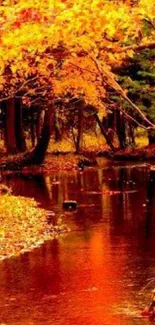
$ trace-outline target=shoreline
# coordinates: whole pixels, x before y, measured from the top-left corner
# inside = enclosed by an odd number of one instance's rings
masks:
[[[97,158],[102,157],[110,160],[119,161],[136,161],[147,162],[145,161],[154,162],[155,160],[155,145],[139,148],[126,148],[122,150],[117,150],[116,152],[112,152],[112,150],[106,147],[99,151],[97,150],[83,150],[80,154],[76,154],[73,152],[63,152],[59,151],[55,152],[47,152],[44,163],[40,165],[21,166],[16,163],[20,161],[20,155],[9,157],[4,156],[0,160],[0,170],[7,172],[11,171],[18,172],[20,171],[25,172],[30,171],[35,172],[36,170],[41,172],[52,171],[69,170],[67,171],[76,170],[82,170],[83,167],[96,166],[97,164]],[[11,164],[9,163],[11,159]],[[5,166],[5,169],[2,167]]]

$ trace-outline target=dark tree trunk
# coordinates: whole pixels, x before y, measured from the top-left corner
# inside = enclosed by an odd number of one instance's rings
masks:
[[[135,145],[135,140],[134,131],[134,127],[130,122],[129,125],[129,144],[133,145],[134,147]]]
[[[23,127],[22,115],[23,111],[21,103],[21,99],[19,98],[15,98],[15,132],[16,144],[19,152],[25,152],[26,150],[26,145],[25,138],[24,134]]]
[[[148,131],[148,135],[149,145],[155,144],[155,131]]]
[[[15,102],[14,98],[10,98],[4,102],[5,108],[5,144],[8,154],[15,154],[19,151],[18,150],[16,142],[15,125]]]
[[[82,123],[83,117],[82,108],[79,108],[78,115],[77,131],[78,131],[77,135],[76,148],[76,153],[79,154],[80,152],[81,141],[82,133]]]
[[[49,106],[45,111],[45,113],[43,125],[39,140],[36,146],[32,152],[31,163],[34,164],[39,164],[43,163],[46,153],[50,139],[51,133],[51,124],[53,127],[53,107]]]
[[[2,112],[3,108],[2,109],[2,104],[0,101],[0,110],[1,114],[0,119],[1,117],[0,126],[0,139],[3,139],[3,132],[4,134],[3,129],[3,121],[2,123],[3,116]]]
[[[123,114],[118,110],[116,110],[116,130],[119,142],[120,148],[122,149],[126,147],[126,137],[125,126],[125,122]]]
[[[61,135],[59,125],[58,117],[58,113],[55,109],[54,116],[54,125],[55,139],[56,143],[57,142],[61,140]]]
[[[35,129],[35,125],[34,114],[33,108],[34,107],[30,108],[30,129],[31,141],[32,147],[34,147],[36,143]]]
[[[102,123],[99,118],[97,113],[95,113],[94,116],[96,120],[98,125],[99,125],[101,132],[110,148],[111,148],[113,152],[114,151],[116,150],[109,138],[107,133]]]
[[[41,133],[42,123],[42,113],[43,113],[41,109],[38,107],[37,111],[37,115],[36,128],[36,133],[37,139],[38,141]]]
[[[42,130],[37,144],[34,149],[30,152],[25,152],[22,157],[16,156],[14,160],[14,161],[11,159],[3,160],[0,165],[0,169],[3,170],[9,169],[12,170],[16,170],[21,168],[21,167],[35,164],[38,165],[42,163],[43,163],[46,153],[48,145],[50,140],[51,130],[51,125],[53,128],[53,112],[52,107],[48,107],[46,111],[45,112],[44,120]]]
[[[70,129],[71,131],[71,133],[73,140],[75,148],[76,148],[76,138],[74,133],[74,129],[72,125]]]

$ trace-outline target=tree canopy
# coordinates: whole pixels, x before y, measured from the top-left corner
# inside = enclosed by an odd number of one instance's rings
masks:
[[[105,87],[107,83],[118,90],[118,92],[122,92],[116,81],[117,79],[112,72],[113,66],[122,64],[122,62],[127,56],[132,57],[135,51],[144,47],[146,48],[155,47],[154,37],[155,37],[154,19],[155,15],[155,5],[153,0],[148,1],[144,0],[136,1],[119,1],[97,0],[90,1],[79,0],[78,2],[70,0],[50,0],[26,2],[22,0],[16,1],[11,1],[5,0],[0,7],[0,27],[1,31],[0,44],[0,89],[3,97],[8,96],[24,88],[27,95],[32,94],[39,88],[45,95],[47,90],[51,89],[51,93],[62,96],[67,92],[80,96],[84,96],[87,102],[96,106],[103,106],[102,99],[106,96]],[[35,78],[33,82],[33,90],[31,78]]]

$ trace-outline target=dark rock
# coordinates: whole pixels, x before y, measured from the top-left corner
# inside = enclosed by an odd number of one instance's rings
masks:
[[[77,164],[79,169],[83,170],[85,166],[93,166],[97,165],[97,162],[95,158],[90,158],[82,157],[84,158],[80,158],[78,164]]]
[[[75,210],[77,207],[77,203],[78,202],[74,201],[67,200],[63,202],[63,208],[67,210]]]

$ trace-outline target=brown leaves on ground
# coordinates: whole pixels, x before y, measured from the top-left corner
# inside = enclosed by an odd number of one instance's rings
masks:
[[[44,243],[44,241],[52,239],[60,233],[68,230],[66,226],[62,224],[61,220],[58,220],[57,226],[48,225],[46,221],[46,211],[37,207],[37,202],[33,199],[22,197],[16,197],[8,194],[0,196],[0,259],[1,260],[8,257],[15,256],[30,250]]]
[[[144,160],[142,161],[151,160],[155,160],[155,146],[153,145],[148,145],[148,146],[140,148],[133,148],[129,147],[118,151],[118,152],[115,153],[115,157],[116,159],[120,159],[139,160]]]

